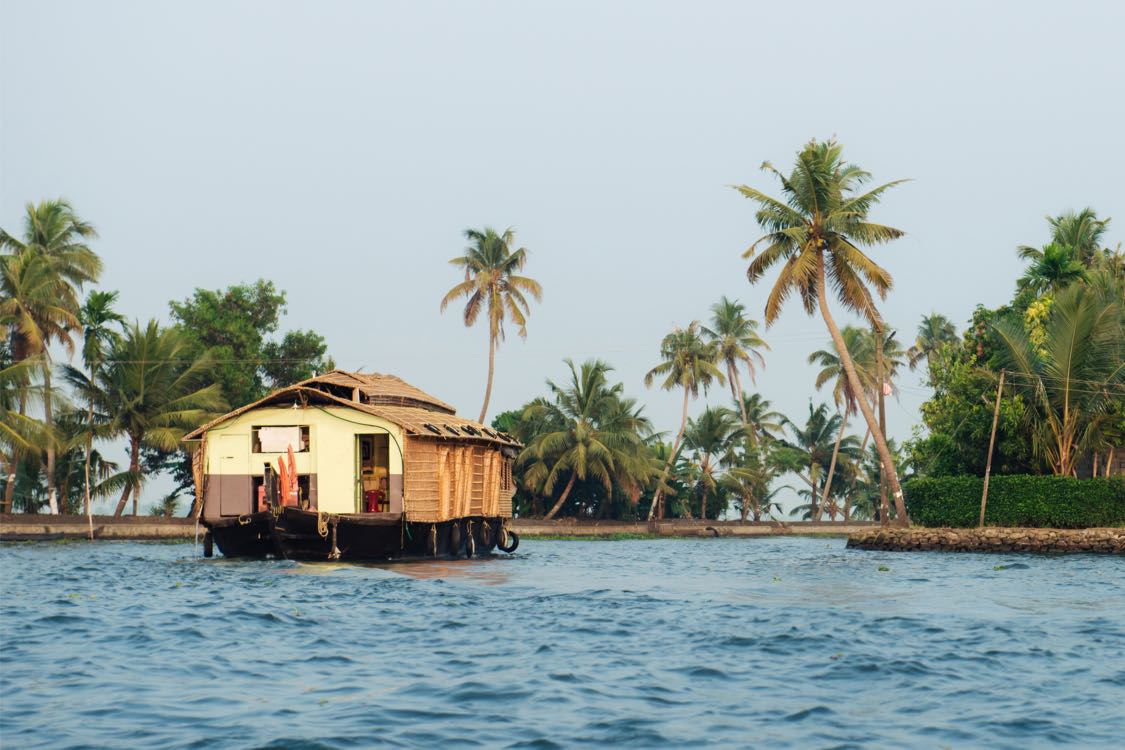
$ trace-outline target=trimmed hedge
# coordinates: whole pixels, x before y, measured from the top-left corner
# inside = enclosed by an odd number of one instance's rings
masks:
[[[1125,478],[1076,479],[1071,477],[1024,475],[1001,475],[991,477],[984,525],[1011,527],[1081,528],[1125,525]],[[984,478],[973,476],[915,478],[905,483],[903,489],[908,512],[913,523],[930,527],[973,527],[978,525]]]

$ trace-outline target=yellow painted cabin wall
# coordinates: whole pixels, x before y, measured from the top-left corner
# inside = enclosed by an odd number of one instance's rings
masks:
[[[206,436],[205,473],[210,475],[231,474],[261,475],[265,463],[270,462],[276,467],[280,453],[251,454],[251,428],[261,426],[309,426],[310,451],[306,453],[295,453],[297,474],[315,474],[317,478],[317,506],[320,511],[332,513],[350,513],[355,511],[356,485],[356,435],[389,433],[389,469],[391,474],[402,475],[403,460],[401,449],[403,438],[401,427],[383,419],[351,409],[336,407],[308,407],[304,408],[262,407],[247,412],[207,431]],[[220,441],[227,436],[241,439],[242,450],[232,450],[231,441],[223,441],[222,458],[219,449]]]

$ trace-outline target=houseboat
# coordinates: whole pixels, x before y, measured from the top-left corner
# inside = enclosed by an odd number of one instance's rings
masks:
[[[520,540],[507,526],[512,514],[512,464],[521,446],[515,439],[489,427],[457,416],[453,407],[394,376],[334,371],[292,385],[226,414],[184,437],[193,449],[193,469],[199,518],[205,528],[204,555],[211,556],[216,546],[225,557],[278,558],[308,560],[370,560],[485,555],[496,549],[512,553]]]

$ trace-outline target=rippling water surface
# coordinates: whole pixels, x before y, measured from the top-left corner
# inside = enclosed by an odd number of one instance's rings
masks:
[[[381,566],[202,560],[191,544],[1,545],[0,747],[8,748],[532,748],[587,747],[944,748],[1119,747],[1125,730],[1125,561],[1119,557],[880,553],[846,550],[842,538],[592,542],[525,540],[515,558]]]

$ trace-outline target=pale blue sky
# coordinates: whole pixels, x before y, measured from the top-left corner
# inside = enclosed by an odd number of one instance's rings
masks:
[[[767,159],[784,168],[808,138],[838,136],[850,158],[882,180],[912,177],[876,210],[875,219],[906,229],[908,237],[873,253],[897,281],[883,314],[909,340],[922,314],[941,311],[963,326],[974,304],[1006,301],[1020,267],[1013,248],[1046,240],[1044,215],[1089,205],[1117,219],[1109,235],[1117,243],[1125,217],[1123,131],[1125,4],[1113,2],[767,3],[733,2],[69,2],[0,0],[0,226],[16,228],[25,201],[64,195],[99,229],[105,288],[121,290],[120,310],[133,317],[167,316],[167,300],[265,275],[290,293],[288,327],[310,327],[325,335],[340,366],[396,373],[476,416],[485,377],[485,330],[465,331],[456,312],[438,315],[438,300],[458,278],[446,261],[460,251],[464,227],[513,225],[531,253],[526,272],[544,283],[546,298],[532,313],[527,343],[512,337],[500,351],[492,414],[540,394],[545,377],[562,378],[564,357],[607,359],[664,430],[677,427],[678,397],[643,389],[642,374],[655,363],[660,339],[672,326],[703,317],[722,294],[742,299],[759,317],[766,289],[747,285],[740,253],[758,235],[750,204],[726,186],[744,182],[776,193],[776,185],[757,167]],[[793,306],[766,335],[774,347],[757,385],[782,411],[799,418],[814,393],[807,353],[828,343],[822,322]],[[926,391],[909,375],[899,403],[887,406],[892,435],[907,438]]]

